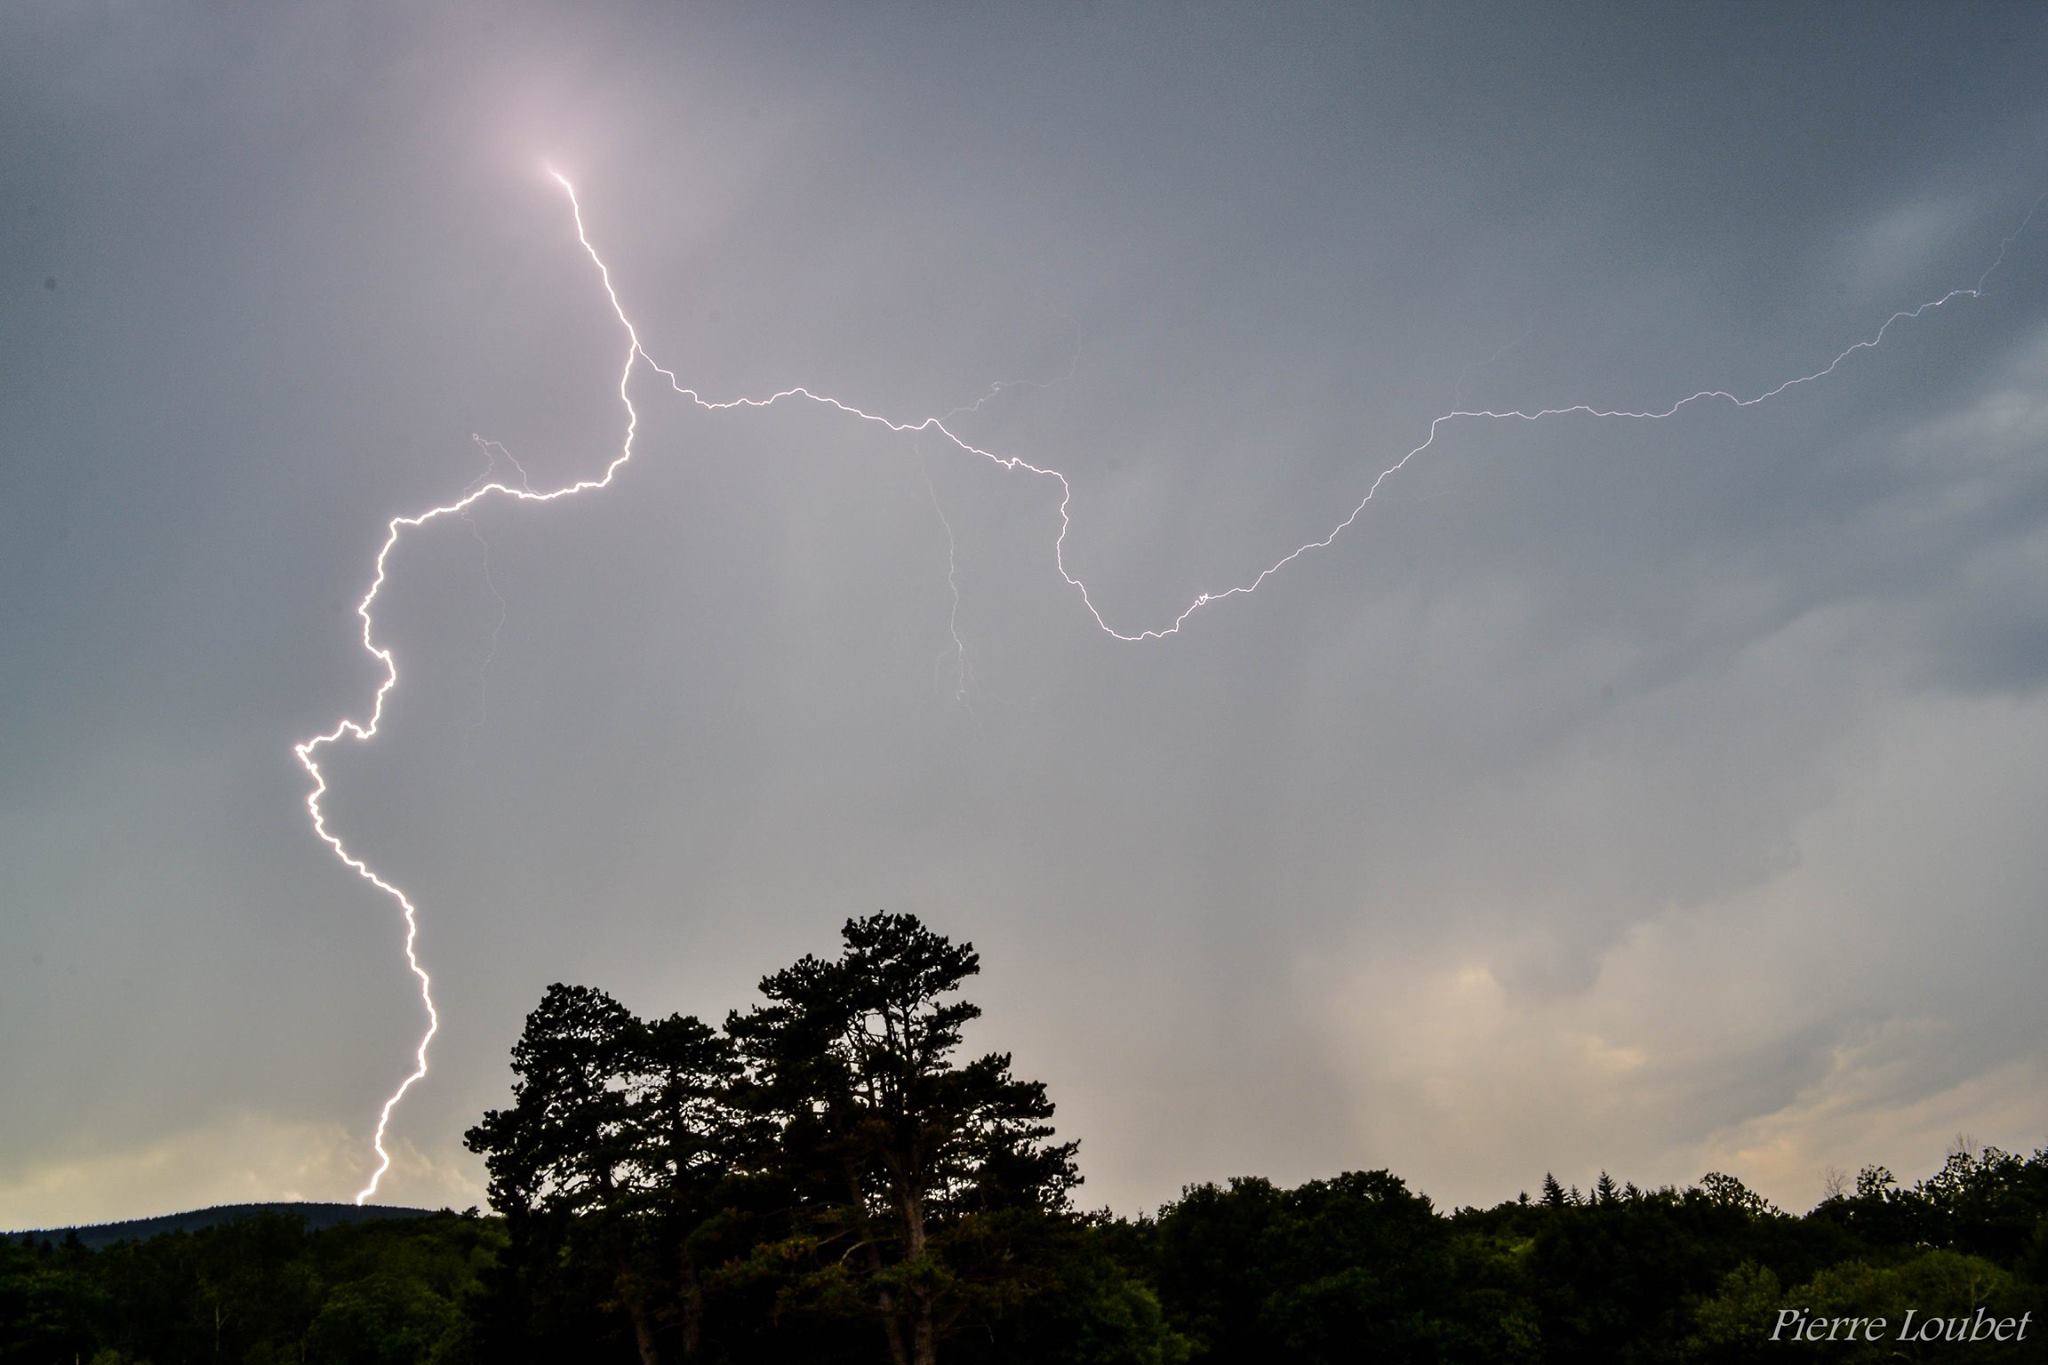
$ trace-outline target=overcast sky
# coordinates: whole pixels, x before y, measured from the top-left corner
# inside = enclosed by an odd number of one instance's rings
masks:
[[[351,1197],[422,1022],[394,910],[311,838],[292,743],[364,711],[378,676],[351,618],[387,518],[456,496],[507,450],[541,488],[599,471],[621,441],[624,339],[544,161],[567,173],[649,350],[712,399],[805,385],[904,421],[947,412],[967,440],[1065,472],[1073,487],[1067,563],[1117,630],[1154,628],[1329,530],[1451,408],[1661,407],[1704,387],[1750,396],[1825,365],[1892,315],[1976,283],[2048,182],[2048,12],[2022,6],[1190,7],[1008,6],[11,6],[0,20],[0,1040],[0,1227],[107,1219],[235,1200]],[[639,453],[608,492],[536,509],[494,499],[403,541],[378,616],[402,670],[380,738],[329,759],[334,826],[417,901],[444,1021],[429,1075],[396,1114],[384,1201],[461,1207],[483,1198],[461,1131],[508,1094],[507,1050],[549,981],[601,985],[641,1012],[722,1015],[854,913],[905,909],[982,949],[980,1045],[1012,1050],[1081,1143],[1084,1202],[1135,1213],[1196,1180],[1390,1167],[1443,1203],[1492,1202],[1557,1176],[1682,1182],[1719,1168],[1803,1209],[1831,1167],[1927,1172],[1957,1135],[2029,1150],[2048,1133],[2048,214],[1984,283],[1764,405],[1695,404],[1668,421],[1449,422],[1335,543],[1144,645],[1111,639],[1054,569],[1058,485],[808,406],[705,415],[638,374]]]

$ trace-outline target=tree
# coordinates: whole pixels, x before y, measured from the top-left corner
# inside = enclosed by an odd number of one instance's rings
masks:
[[[733,1130],[725,1097],[737,1071],[729,1043],[695,1018],[676,1015],[649,1026],[601,990],[557,983],[530,1015],[513,1053],[514,1105],[490,1112],[464,1138],[470,1149],[486,1156],[491,1203],[508,1217],[516,1253],[532,1271],[545,1276],[572,1244],[585,1250],[610,1276],[609,1299],[627,1312],[642,1365],[657,1365],[658,1307],[675,1287],[685,1359],[699,1350],[704,1322],[704,1288],[689,1249],[689,1238],[711,1209],[710,1195],[727,1173]]]
[[[1709,1172],[1701,1178],[1698,1189],[1700,1196],[1716,1207],[1734,1210],[1749,1218],[1761,1218],[1778,1215],[1779,1211],[1767,1199],[1751,1190],[1738,1178],[1722,1172]]]
[[[975,950],[927,930],[914,916],[882,912],[844,924],[842,953],[831,962],[810,955],[760,983],[768,1003],[729,1018],[727,1028],[750,1068],[749,1104],[775,1127],[785,1176],[809,1219],[783,1250],[807,1263],[792,1289],[811,1304],[828,1310],[856,1307],[878,1318],[895,1365],[933,1365],[939,1338],[967,1312],[1031,1292],[1030,1278],[1014,1269],[982,1256],[950,1256],[953,1246],[965,1247],[972,1221],[1000,1211],[1064,1214],[1074,1184],[1073,1143],[1051,1144],[1053,1108],[1042,1083],[1014,1078],[1009,1054],[991,1053],[961,1064],[962,1028],[981,1011],[957,995],[962,982],[980,970]]]
[[[685,1361],[696,1357],[702,1348],[706,1308],[705,1280],[694,1246],[700,1233],[719,1211],[718,1196],[741,1153],[758,1145],[757,1138],[728,1103],[740,1069],[730,1040],[692,1016],[672,1015],[636,1030],[639,1091],[629,1116],[632,1156],[639,1180],[631,1201],[652,1215],[659,1238],[674,1266],[679,1290],[681,1348]]]
[[[486,1157],[491,1204],[517,1225],[525,1214],[568,1215],[605,1207],[624,1180],[622,1168],[632,1153],[627,1135],[630,1099],[624,1085],[636,1021],[623,1005],[601,990],[557,983],[549,987],[540,1006],[530,1013],[512,1054],[514,1107],[491,1111],[465,1135],[465,1146]]]

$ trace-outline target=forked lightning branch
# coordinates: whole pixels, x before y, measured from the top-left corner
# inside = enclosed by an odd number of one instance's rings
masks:
[[[1844,347],[1823,365],[1746,397],[1721,389],[1701,389],[1658,407],[1639,410],[1575,403],[1529,410],[1453,409],[1433,418],[1422,441],[1381,469],[1349,510],[1326,534],[1288,549],[1248,581],[1197,594],[1167,624],[1137,629],[1121,629],[1103,616],[1087,584],[1068,567],[1066,552],[1074,490],[1067,476],[1055,468],[976,446],[949,429],[939,416],[903,422],[797,385],[762,396],[707,400],[647,352],[606,263],[591,239],[573,184],[559,173],[549,172],[566,196],[578,242],[591,261],[627,342],[617,387],[625,424],[619,448],[598,474],[545,492],[490,479],[448,503],[392,518],[375,558],[369,587],[357,605],[362,645],[383,670],[364,719],[342,718],[329,730],[295,745],[295,753],[313,781],[306,803],[313,830],[343,864],[395,904],[402,914],[404,959],[418,986],[426,1023],[414,1053],[414,1066],[381,1105],[372,1140],[377,1164],[355,1201],[360,1205],[376,1193],[392,1162],[386,1141],[394,1112],[411,1088],[428,1074],[429,1049],[440,1025],[431,979],[418,954],[419,910],[412,897],[354,852],[330,826],[322,803],[329,786],[319,762],[322,750],[345,739],[366,743],[379,733],[386,701],[400,680],[395,654],[378,641],[374,608],[387,580],[390,556],[404,535],[495,497],[542,504],[606,489],[633,458],[640,416],[632,391],[642,371],[665,382],[671,393],[710,413],[756,409],[794,402],[823,405],[855,421],[875,424],[901,435],[928,434],[941,438],[959,454],[1056,484],[1058,529],[1050,544],[1052,567],[1105,636],[1127,643],[1154,641],[1179,633],[1196,613],[1227,598],[1250,595],[1296,559],[1329,546],[1357,522],[1384,483],[1433,446],[1444,426],[1458,422],[1532,422],[1574,417],[1591,420],[1661,421],[1676,418],[1688,408],[1714,402],[1747,409],[1829,376],[1859,353],[1880,346],[1895,327],[1958,300],[1982,298],[1987,283],[2043,201],[2037,201],[1974,283],[1890,315],[1867,336]]]

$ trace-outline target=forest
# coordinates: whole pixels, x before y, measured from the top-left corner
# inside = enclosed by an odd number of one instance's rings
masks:
[[[1649,1190],[1602,1175],[1585,1191],[1544,1176],[1535,1191],[1494,1207],[1445,1210],[1386,1170],[1355,1171],[1286,1188],[1254,1176],[1192,1186],[1152,1216],[1088,1213],[1077,1197],[1076,1142],[1058,1134],[1044,1084],[1015,1076],[1008,1054],[967,1055],[963,1032],[980,1013],[962,994],[979,956],[907,915],[881,913],[846,922],[834,957],[809,956],[761,981],[759,1002],[714,1026],[688,1014],[643,1020],[598,988],[552,985],[513,1046],[511,1099],[465,1135],[488,1169],[490,1208],[311,1229],[286,1211],[94,1248],[72,1234],[0,1241],[0,1361],[117,1365],[569,1361],[650,1365],[790,1361],[837,1365],[1268,1365],[1272,1362],[2048,1361],[2048,1145],[2029,1156],[1959,1143],[1939,1170],[1910,1184],[1869,1166],[1801,1216],[1782,1211],[1726,1173]]]

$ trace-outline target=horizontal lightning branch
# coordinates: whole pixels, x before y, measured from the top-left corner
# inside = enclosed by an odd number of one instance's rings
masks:
[[[295,745],[295,754],[313,781],[306,805],[314,832],[346,867],[392,900],[403,914],[405,961],[417,984],[428,1023],[414,1052],[414,1066],[380,1108],[373,1139],[378,1164],[355,1200],[359,1205],[375,1194],[392,1161],[385,1142],[393,1112],[411,1088],[428,1074],[428,1049],[441,1024],[429,975],[418,956],[419,911],[409,896],[354,853],[328,826],[323,802],[329,786],[319,763],[321,751],[345,738],[364,743],[377,735],[387,699],[399,680],[394,653],[377,641],[372,609],[386,582],[390,556],[406,531],[461,514],[488,497],[543,504],[608,487],[633,455],[640,417],[630,392],[635,369],[643,365],[666,380],[671,390],[706,412],[767,408],[793,399],[816,404],[898,434],[930,434],[998,467],[1055,481],[1059,485],[1059,531],[1053,543],[1053,566],[1102,631],[1117,640],[1135,643],[1177,635],[1197,612],[1225,598],[1253,594],[1271,577],[1307,553],[1328,547],[1358,520],[1384,483],[1433,446],[1445,425],[1458,421],[1531,422],[1567,416],[1652,421],[1670,419],[1689,407],[1714,401],[1746,409],[1831,375],[1855,354],[1880,346],[1894,327],[1961,299],[1981,298],[1986,283],[2048,195],[2038,199],[1975,284],[1892,314],[1868,336],[1847,346],[1823,366],[1745,398],[1721,388],[1696,391],[1657,409],[1634,410],[1579,403],[1531,410],[1453,409],[1431,420],[1425,439],[1379,472],[1347,515],[1324,536],[1295,546],[1244,583],[1198,594],[1167,625],[1121,630],[1104,618],[1086,583],[1069,569],[1065,558],[1073,488],[1062,471],[973,445],[934,417],[901,422],[797,385],[764,396],[709,401],[654,359],[644,345],[617,292],[608,267],[589,237],[574,186],[559,173],[550,172],[568,198],[578,242],[590,258],[628,342],[617,386],[626,419],[622,443],[600,474],[548,491],[535,491],[522,476],[517,487],[493,478],[473,485],[453,502],[389,519],[368,589],[356,607],[363,647],[383,668],[367,720],[341,719],[328,731]]]

